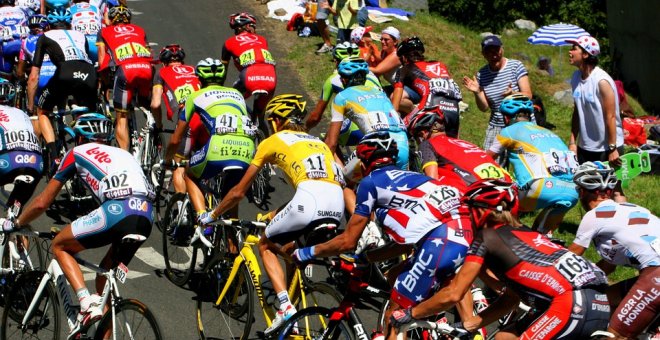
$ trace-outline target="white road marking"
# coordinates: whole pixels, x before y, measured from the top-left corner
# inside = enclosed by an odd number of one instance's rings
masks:
[[[135,256],[140,260],[146,264],[154,268],[159,269],[165,269],[165,260],[163,256],[152,247],[144,247],[138,249]]]

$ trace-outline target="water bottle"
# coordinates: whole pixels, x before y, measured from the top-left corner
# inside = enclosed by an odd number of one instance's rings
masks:
[[[471,291],[473,299],[474,308],[476,313],[480,313],[481,312],[487,308],[489,304],[483,293],[481,288],[477,287],[476,287],[471,290]]]
[[[383,333],[374,330],[371,335],[371,340],[384,340],[385,338]]]

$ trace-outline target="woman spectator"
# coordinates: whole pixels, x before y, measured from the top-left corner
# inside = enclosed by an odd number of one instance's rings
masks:
[[[380,40],[382,45],[381,50],[381,61],[374,67],[369,67],[370,71],[374,73],[377,77],[382,77],[391,84],[395,83],[393,80],[396,70],[401,66],[401,62],[396,53],[397,45],[400,39],[400,34],[399,30],[391,26],[389,26],[382,31]],[[389,86],[385,89],[388,94],[390,94],[392,90],[392,86]]]

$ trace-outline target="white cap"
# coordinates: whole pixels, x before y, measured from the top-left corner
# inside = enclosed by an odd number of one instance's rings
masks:
[[[387,26],[382,32],[382,34],[387,34],[391,36],[396,40],[400,40],[400,34],[399,30],[392,26]]]

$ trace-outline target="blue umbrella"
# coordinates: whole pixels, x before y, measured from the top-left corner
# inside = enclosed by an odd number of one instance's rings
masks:
[[[576,39],[585,35],[590,35],[585,30],[575,25],[569,24],[559,23],[541,27],[534,32],[527,40],[530,44],[542,44],[556,46],[560,46],[571,45],[564,41],[568,39]]]

